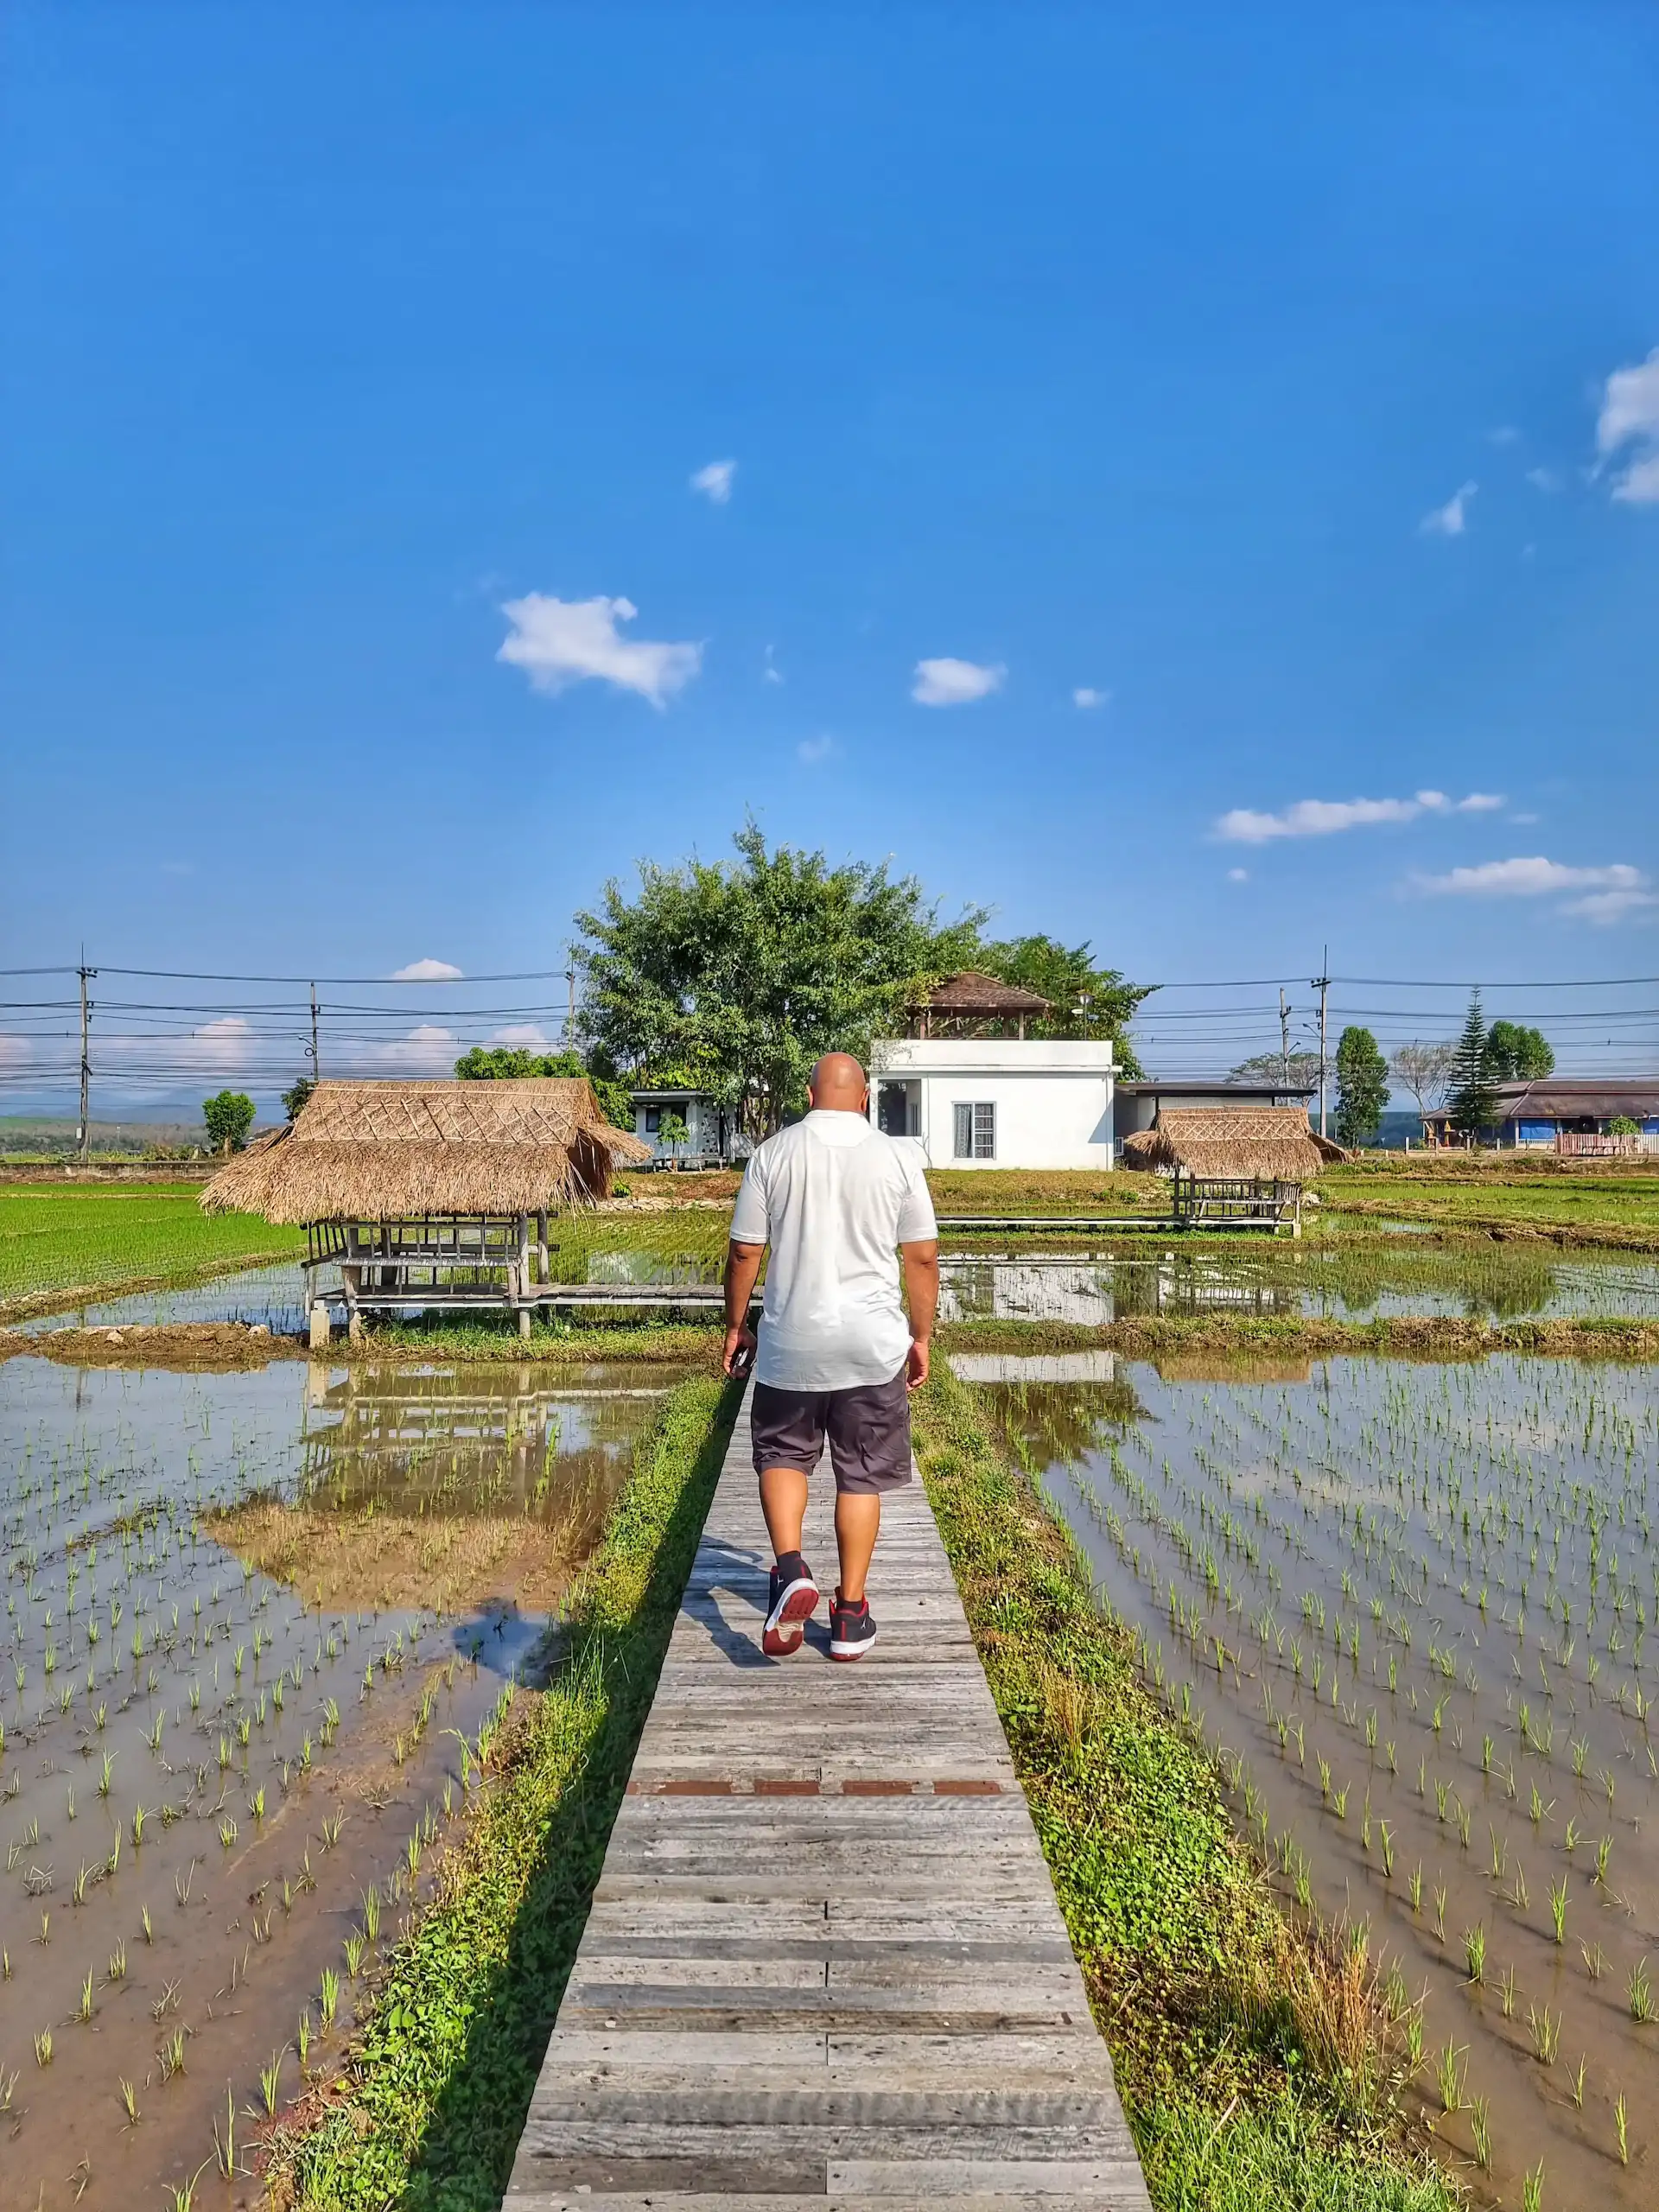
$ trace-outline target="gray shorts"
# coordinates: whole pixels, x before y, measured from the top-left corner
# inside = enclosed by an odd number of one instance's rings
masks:
[[[904,1367],[887,1382],[823,1391],[797,1391],[756,1382],[750,1404],[753,1460],[757,1473],[776,1467],[793,1468],[810,1477],[817,1465],[827,1440],[837,1492],[877,1494],[894,1490],[910,1482],[912,1467],[909,1392]]]

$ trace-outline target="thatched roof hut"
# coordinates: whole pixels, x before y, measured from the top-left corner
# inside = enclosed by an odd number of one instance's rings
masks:
[[[1154,1128],[1128,1136],[1122,1146],[1122,1164],[1128,1169],[1177,1171],[1200,1178],[1254,1177],[1300,1184],[1313,1179],[1327,1161],[1344,1159],[1343,1148],[1311,1130],[1305,1110],[1301,1107],[1169,1108],[1161,1110]]]
[[[910,1034],[918,1038],[1007,1034],[1011,1029],[1023,1040],[1027,1020],[1038,1019],[1050,1011],[1050,1001],[1038,994],[976,970],[961,970],[930,988],[909,1013]]]
[[[582,1077],[536,1077],[495,1080],[334,1080],[320,1082],[295,1121],[232,1159],[203,1190],[200,1201],[205,1210],[251,1211],[276,1223],[380,1222],[435,1217],[520,1217],[606,1196],[614,1166],[649,1159],[648,1147],[605,1122],[591,1085]]]

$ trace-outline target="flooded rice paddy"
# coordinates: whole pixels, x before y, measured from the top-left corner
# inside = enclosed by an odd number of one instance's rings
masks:
[[[1096,1250],[1084,1240],[1025,1246],[983,1238],[948,1243],[942,1262],[941,1320],[998,1319],[1058,1321],[1090,1326],[1142,1316],[1192,1317],[1217,1313],[1361,1320],[1420,1316],[1484,1319],[1659,1319],[1659,1262],[1599,1252],[1562,1253],[1520,1246],[1451,1249],[1329,1250],[1286,1241],[1228,1249]],[[290,1262],[236,1272],[201,1285],[107,1299],[24,1325],[29,1330],[231,1320],[298,1334],[305,1322],[302,1270]],[[724,1262],[725,1216],[698,1219],[676,1239],[629,1224],[626,1243],[616,1230],[569,1236],[555,1254],[554,1274],[560,1281],[619,1287],[714,1289]]]
[[[1137,1633],[1147,1668],[1221,1754],[1242,1819],[1294,1897],[1361,1923],[1421,2012],[1404,2017],[1423,2056],[1412,2093],[1482,2192],[1519,2204],[1523,2173],[1543,2162],[1545,2206],[1652,2206],[1659,2194],[1659,1752],[1652,1732],[1656,1655],[1647,1641],[1659,1603],[1659,1405],[1651,1370],[1507,1359],[1441,1367],[1356,1358],[1178,1379],[1141,1363],[1064,1375],[982,1354],[971,1369],[1084,1548],[1109,1601]]]
[[[282,1363],[254,1373],[207,1376],[79,1370],[18,1357],[0,1367],[0,1544],[6,1601],[0,1734],[0,2207],[157,2203],[223,2145],[233,2127],[238,2160],[261,2121],[337,2052],[359,1988],[429,1883],[474,1756],[628,1468],[634,1439],[675,1377],[652,1369],[401,1370]],[[201,2201],[237,2202],[246,2180]]]

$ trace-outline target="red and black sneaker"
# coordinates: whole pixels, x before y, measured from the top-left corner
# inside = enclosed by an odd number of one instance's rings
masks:
[[[843,1600],[837,1591],[830,1609],[830,1656],[837,1662],[854,1662],[864,1656],[876,1640],[876,1628],[869,1611],[868,1599],[861,1599],[855,1604]]]
[[[809,1568],[799,1552],[782,1555],[771,1571],[769,1608],[763,1630],[762,1649],[768,1656],[786,1656],[798,1649],[804,1635],[804,1624],[815,1611],[821,1595]]]

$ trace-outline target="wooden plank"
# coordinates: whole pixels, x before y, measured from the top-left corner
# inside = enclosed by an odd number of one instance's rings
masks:
[[[514,2164],[505,2211],[791,2212],[880,2202],[883,2212],[1146,2211],[1147,2198],[1114,2084],[938,1533],[919,1483],[887,1497],[870,1589],[878,1644],[856,1668],[831,1666],[821,1619],[798,1654],[772,1662],[759,1649],[768,1557],[741,1417],[710,1512]],[[805,1543],[824,1571],[834,1560],[828,1473],[813,1485]]]

